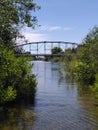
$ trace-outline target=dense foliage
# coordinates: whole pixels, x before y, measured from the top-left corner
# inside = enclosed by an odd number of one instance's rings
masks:
[[[66,70],[70,73],[79,81],[84,83],[85,84],[93,84],[95,82],[97,82],[97,80],[96,76],[98,72],[98,27],[94,27],[86,37],[83,41],[83,43],[77,47],[74,51],[75,51],[75,55],[73,55],[69,57],[65,57],[66,66]],[[96,90],[98,93],[98,83],[94,84],[94,90]],[[70,49],[66,51],[65,54],[70,53],[68,54],[72,54],[72,50]]]
[[[1,41],[3,45],[4,43],[4,45],[9,47],[11,44],[11,46],[15,44],[16,39],[19,37],[21,37],[21,35],[19,31],[22,28],[20,27],[26,26],[35,28],[34,27],[36,26],[36,22],[37,22],[35,15],[34,17],[31,12],[32,10],[35,11],[36,7],[38,10],[39,6],[36,5],[33,1],[34,0],[0,0],[0,43]]]
[[[98,97],[98,72],[95,77],[95,81],[93,85],[91,86],[90,87],[94,94],[97,99]]]
[[[59,54],[63,53],[63,50],[59,47],[54,47],[51,51],[52,54]]]
[[[53,62],[60,62],[61,61],[61,58],[62,56],[59,55],[59,54],[62,54],[65,53],[63,52],[62,48],[59,47],[54,47],[51,49],[51,54],[55,55],[56,54],[56,56],[52,56],[48,60],[53,61]],[[58,54],[58,55],[57,55]]]
[[[8,102],[12,101],[16,99],[26,97],[33,97],[36,89],[36,80],[34,75],[32,74],[31,73],[31,68],[32,66],[28,63],[28,59],[23,57],[17,58],[14,56],[16,50],[14,48],[15,43],[16,45],[16,40],[17,38],[21,38],[23,37],[20,33],[20,31],[21,27],[25,26],[34,28],[36,25],[36,21],[37,23],[36,17],[32,15],[31,10],[35,11],[35,9],[39,9],[39,6],[32,1],[34,0],[0,0],[0,104],[4,104]],[[21,50],[17,49],[17,53],[18,52]]]
[[[26,62],[28,62],[26,58],[20,57],[21,58],[17,58],[14,56],[14,52],[5,48],[1,45],[0,46],[0,63],[1,61],[0,68],[0,103],[5,103],[9,101],[11,101],[17,98],[20,98],[26,96],[32,96],[30,97],[34,96],[34,95],[36,88],[35,89],[36,85],[36,80],[34,75],[32,74],[31,73],[31,67],[32,67],[31,65]]]

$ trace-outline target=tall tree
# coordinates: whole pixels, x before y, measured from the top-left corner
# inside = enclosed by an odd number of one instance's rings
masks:
[[[70,59],[67,66],[67,70],[74,74],[74,75],[78,80],[88,84],[92,84],[95,80],[95,76],[98,72],[98,28],[96,25],[87,35],[83,41],[83,43],[79,46],[76,48],[76,56],[74,57],[72,57],[71,61]]]
[[[16,58],[12,49],[14,44],[15,44],[15,40],[19,37],[21,37],[20,31],[20,27],[21,27],[25,26],[34,28],[36,26],[37,22],[36,17],[32,16],[32,10],[35,11],[35,9],[39,9],[40,7],[31,0],[0,0],[0,106],[1,104],[3,105],[8,102],[12,101],[16,99],[25,97],[34,96],[36,85],[36,81],[35,76],[31,73],[32,71],[31,70],[32,66],[28,63],[28,58],[25,59],[24,57]]]
[[[15,44],[15,39],[16,41],[17,37],[20,37],[21,36],[19,32],[19,30],[22,26],[26,26],[34,28],[37,24],[37,20],[35,16],[32,16],[31,10],[32,11],[36,11],[34,10],[41,8],[32,0],[0,0],[0,42],[4,44],[6,46],[11,46]]]

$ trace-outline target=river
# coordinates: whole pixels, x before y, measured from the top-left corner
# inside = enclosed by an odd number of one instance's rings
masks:
[[[32,70],[33,72],[36,76],[38,84],[37,85],[37,90],[36,94],[35,99],[32,99],[32,103],[27,104],[17,105],[13,107],[10,107],[5,111],[0,114],[0,130],[98,130],[98,107],[96,102],[97,102],[89,91],[88,89],[83,86],[79,87],[79,85],[71,79],[67,77],[65,77],[63,69],[63,65],[59,63],[51,62],[38,61],[34,61],[34,67]],[[61,72],[60,68],[62,68]]]

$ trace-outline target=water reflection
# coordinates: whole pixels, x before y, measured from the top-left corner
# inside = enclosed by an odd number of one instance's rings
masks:
[[[30,126],[32,128],[31,126],[34,124],[35,116],[35,112],[34,114],[33,110],[29,110],[22,108],[24,109],[20,108],[22,109],[14,108],[10,108],[6,111],[3,111],[1,115],[0,113],[1,124],[0,122],[0,130],[30,130]]]
[[[7,104],[4,108],[0,110],[0,130],[29,130],[31,129],[33,124],[34,124],[35,116],[34,110],[35,102],[35,98],[29,99],[26,98],[26,99],[18,101],[15,104],[11,105],[10,103],[9,107]]]
[[[97,100],[98,103],[98,100],[95,99],[92,94],[88,86],[83,86],[85,85],[78,84],[78,94],[77,99],[81,107],[83,115],[83,120],[85,120],[85,122],[91,126],[91,130],[97,130],[98,128],[98,108],[95,104]]]
[[[0,130],[98,130],[98,106],[97,108],[94,104],[95,100],[89,91],[84,86],[82,87],[78,86],[74,81],[74,80],[69,78],[64,75],[63,67],[60,63],[50,62],[37,61],[33,63],[35,64],[33,71],[36,75],[38,80],[37,91],[35,99],[35,103],[27,103],[20,106],[19,104],[12,107],[7,108],[7,111],[0,113]],[[60,68],[62,68],[62,72],[60,72]]]

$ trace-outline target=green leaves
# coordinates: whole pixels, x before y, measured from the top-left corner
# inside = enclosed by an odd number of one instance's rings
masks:
[[[34,95],[36,88],[36,81],[35,77],[31,72],[31,67],[33,67],[29,64],[28,60],[30,59],[26,58],[26,60],[24,57],[16,58],[14,55],[14,54],[13,50],[10,50],[6,48],[2,45],[0,43],[0,103],[5,103],[11,101],[12,101],[22,95],[27,96],[25,95],[29,96]]]
[[[31,11],[36,11],[34,10],[41,8],[38,6],[32,1],[34,0],[0,0],[0,103],[6,103],[6,102],[14,100],[14,99],[23,94],[25,96],[27,91],[28,95],[33,95],[35,91],[36,84],[36,80],[34,75],[31,74],[31,66],[28,62],[28,59],[22,58],[24,57],[18,58],[16,58],[14,54],[15,50],[14,51],[12,50],[17,38],[22,37],[19,30],[21,26],[26,26],[34,28],[36,25],[37,21],[36,17],[32,15]],[[19,48],[17,52],[21,51],[19,50]]]
[[[82,62],[76,62],[75,66],[74,67],[74,74],[77,80],[78,79],[80,81],[84,82],[86,84],[92,83],[92,81],[94,77],[95,73],[92,66],[89,64]]]
[[[41,8],[31,0],[0,0],[0,42],[5,45],[9,47],[9,46],[13,46],[15,44],[15,40],[19,37],[21,36],[19,32],[21,31],[19,29],[24,26],[32,27],[33,28],[37,25],[37,21],[36,17],[32,15],[31,11],[36,11],[34,10]]]
[[[65,61],[67,58],[67,62],[66,66],[68,67],[66,67],[69,72],[74,75],[77,80],[86,83],[84,84],[89,84],[94,82],[95,80],[95,74],[98,73],[98,27],[94,27],[86,37],[81,45],[78,46],[75,50],[75,55],[70,58],[65,55]]]
[[[63,52],[63,50],[59,47],[55,47],[51,50],[52,54],[58,54]]]
[[[11,101],[15,99],[17,95],[17,94],[16,90],[13,89],[13,86],[8,86],[6,89],[0,88],[0,103],[3,103]]]
[[[95,83],[91,86],[90,87],[93,92],[95,97],[98,99],[98,72],[95,77]]]

